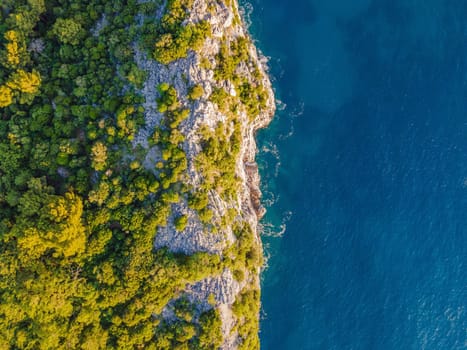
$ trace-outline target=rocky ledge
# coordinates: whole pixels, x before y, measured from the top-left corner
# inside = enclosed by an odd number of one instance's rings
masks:
[[[237,239],[234,229],[235,225],[247,225],[255,249],[262,251],[261,241],[258,232],[258,221],[266,211],[261,204],[260,180],[255,159],[256,152],[255,131],[267,126],[275,112],[275,102],[266,67],[266,60],[257,50],[249,37],[235,0],[223,1],[194,0],[184,25],[208,22],[212,33],[197,52],[189,51],[187,56],[166,64],[159,63],[135,45],[135,60],[139,68],[147,72],[148,78],[140,92],[146,101],[144,105],[146,124],[134,140],[134,144],[143,146],[147,151],[144,165],[151,170],[160,157],[157,146],[150,146],[147,140],[164,118],[156,102],[161,93],[157,87],[166,82],[175,88],[182,105],[190,109],[190,115],[178,126],[185,138],[183,146],[187,159],[187,186],[195,191],[202,186],[207,175],[205,170],[197,162],[204,141],[199,131],[205,128],[212,131],[220,124],[226,125],[226,130],[231,130],[235,124],[240,129],[240,148],[235,154],[235,175],[238,185],[234,196],[223,196],[215,187],[209,190],[209,206],[213,214],[209,226],[202,222],[195,211],[184,200],[174,204],[172,210],[173,215],[166,227],[158,230],[155,240],[155,248],[167,247],[170,251],[191,254],[202,251],[224,256]],[[182,294],[201,309],[216,307],[222,319],[223,349],[237,349],[241,341],[237,328],[239,320],[232,311],[232,306],[240,293],[247,289],[259,290],[259,276],[261,265],[245,269],[243,278],[235,279],[230,268],[225,268],[221,274],[209,277],[186,287]],[[237,43],[242,43],[244,50],[236,64],[232,77],[218,78],[218,72],[223,60],[236,54],[231,50]],[[221,100],[227,100],[236,108],[223,108],[220,102],[211,97],[218,91],[228,92]],[[187,97],[192,86],[202,86],[202,95],[193,102]],[[174,218],[180,215],[187,216],[187,225],[182,231],[176,229]],[[169,303],[161,315],[167,319],[173,317]],[[249,91],[244,92],[243,87],[254,87],[260,94]],[[230,49],[227,57],[221,56],[226,47]],[[234,216],[229,222],[226,218],[233,212]],[[140,17],[139,22],[144,23],[144,17]],[[245,98],[249,98],[248,107]]]

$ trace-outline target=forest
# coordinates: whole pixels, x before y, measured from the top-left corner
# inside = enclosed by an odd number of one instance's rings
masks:
[[[158,85],[157,110],[165,116],[148,139],[149,145],[161,149],[162,160],[149,169],[143,166],[146,150],[132,142],[145,121],[141,89],[148,75],[134,61],[134,43],[155,60],[165,65],[186,56],[189,51],[199,52],[205,39],[212,34],[209,22],[182,25],[194,0],[174,0],[139,3],[135,0],[1,0],[0,12],[0,349],[217,349],[222,345],[221,318],[214,302],[209,310],[201,312],[182,294],[186,285],[231,268],[236,279],[243,280],[247,271],[256,271],[262,264],[262,252],[255,241],[250,227],[235,212],[223,223],[234,227],[236,242],[221,254],[197,253],[186,255],[162,248],[155,251],[153,241],[158,229],[173,219],[176,230],[183,231],[187,224],[187,216],[173,217],[172,204],[185,200],[208,229],[213,215],[209,199],[210,190],[233,199],[239,180],[234,170],[241,142],[240,127],[234,116],[239,104],[253,117],[265,106],[265,90],[236,75],[234,68],[246,59],[247,43],[241,40],[221,48],[215,76],[218,81],[233,79],[240,92],[239,102],[223,98],[224,90],[215,91],[209,98],[229,115],[234,126],[230,132],[226,125],[202,129],[203,147],[195,162],[205,179],[199,188],[191,188],[186,184],[187,157],[182,147],[185,137],[178,128],[190,114],[190,108],[181,103],[178,91],[169,82]],[[243,291],[232,307],[239,320],[235,330],[241,339],[239,348],[254,349],[258,347],[259,290],[251,288]],[[204,94],[202,86],[193,85],[187,99],[193,103]],[[170,301],[176,317],[170,322],[159,316]],[[135,17],[141,14],[151,16],[161,8],[163,15],[138,25]],[[107,23],[96,36],[95,27],[104,14]]]

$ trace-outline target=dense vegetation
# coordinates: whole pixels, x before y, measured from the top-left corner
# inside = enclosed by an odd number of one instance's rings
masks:
[[[217,349],[222,341],[220,316],[215,308],[200,313],[182,296],[185,285],[219,273],[227,266],[241,282],[249,271],[255,273],[263,260],[248,225],[238,225],[235,230],[237,241],[222,255],[202,253],[187,255],[172,253],[165,249],[153,250],[153,240],[158,228],[171,223],[182,232],[189,221],[186,215],[171,216],[173,204],[185,200],[207,226],[213,217],[208,198],[210,191],[215,190],[226,198],[233,198],[238,185],[235,167],[241,141],[240,125],[235,116],[238,106],[220,89],[210,97],[230,116],[229,123],[218,125],[216,130],[202,129],[203,148],[196,160],[205,182],[195,190],[186,185],[187,158],[183,150],[184,135],[180,131],[180,125],[191,113],[182,103],[175,88],[168,83],[159,85],[158,109],[165,117],[148,141],[161,151],[161,159],[151,170],[144,167],[145,150],[133,144],[137,131],[144,125],[144,98],[139,93],[147,74],[133,62],[135,42],[153,54],[154,59],[165,64],[186,56],[190,50],[199,51],[211,28],[207,22],[183,25],[193,0],[167,0],[160,20],[147,20],[139,27],[135,19],[142,14],[155,14],[162,4],[161,0],[138,5],[136,0],[2,0],[0,10],[0,349]],[[235,70],[246,57],[246,43],[233,44],[219,53],[216,80],[233,79],[240,92],[240,102],[251,117],[264,107],[264,89],[236,75]],[[257,348],[259,291],[245,290],[232,308],[240,321],[237,327],[245,349]],[[158,316],[170,300],[174,300],[175,320],[169,321]],[[189,89],[188,100],[193,102],[205,94],[202,86],[194,85]],[[222,224],[232,225],[238,213],[231,212]],[[96,35],[96,24],[103,16],[106,22]],[[228,51],[243,45],[233,57]]]

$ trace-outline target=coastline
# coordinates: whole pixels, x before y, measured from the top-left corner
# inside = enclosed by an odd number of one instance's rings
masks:
[[[1,294],[6,298],[0,312],[0,348],[10,349],[23,347],[103,349],[259,349],[260,274],[264,261],[258,221],[264,213],[259,186],[255,132],[269,123],[276,106],[266,67],[248,35],[236,2],[199,0],[71,1],[58,7],[40,0],[26,3],[7,1],[0,11],[2,43],[0,59],[0,112],[1,156],[0,225],[3,259]]]
[[[244,21],[239,14],[239,8],[236,0],[232,1],[230,5],[218,4],[214,10],[208,10],[205,0],[195,0],[188,19],[185,24],[196,23],[205,20],[211,24],[214,35],[206,41],[200,53],[190,52],[186,57],[165,65],[145,57],[145,53],[141,51],[135,46],[135,60],[139,68],[145,70],[149,77],[140,92],[146,99],[145,111],[146,126],[135,138],[134,145],[140,145],[148,150],[144,165],[149,168],[154,167],[155,159],[147,140],[154,127],[161,123],[163,116],[158,110],[154,102],[159,94],[157,87],[161,83],[170,82],[176,89],[184,105],[189,106],[187,98],[188,84],[203,86],[204,95],[190,108],[190,114],[186,121],[181,124],[181,129],[186,138],[184,148],[188,161],[188,184],[196,189],[203,180],[203,175],[196,167],[196,157],[200,153],[202,141],[197,133],[201,125],[208,125],[213,127],[218,123],[226,122],[227,117],[209,97],[216,89],[222,88],[228,91],[233,100],[237,98],[239,93],[231,81],[216,82],[213,69],[202,68],[200,63],[204,60],[208,60],[215,65],[217,55],[222,45],[244,37],[248,42],[248,60],[254,63],[259,72],[260,80],[255,82],[248,68],[241,64],[240,71],[256,84],[263,87],[267,96],[266,107],[257,115],[249,115],[245,110],[241,110],[236,117],[240,125],[241,133],[240,151],[236,159],[235,171],[240,183],[235,201],[224,200],[216,191],[209,191],[210,205],[213,209],[213,218],[214,224],[209,233],[187,206],[182,204],[173,206],[174,216],[182,213],[189,216],[188,224],[183,232],[179,232],[170,224],[158,230],[155,241],[155,248],[168,248],[170,252],[189,254],[204,252],[218,254],[222,257],[225,249],[236,241],[232,226],[218,229],[220,220],[226,216],[229,210],[234,209],[238,215],[236,220],[247,224],[251,230],[257,251],[263,252],[258,223],[266,211],[261,203],[260,178],[255,158],[257,151],[255,136],[257,130],[267,127],[275,112],[275,101],[271,83],[267,73],[266,58],[259,53],[249,35]],[[243,290],[260,290],[259,276],[261,269],[260,265],[255,267],[255,273],[248,273],[243,281],[237,282],[228,267],[218,276],[212,276],[188,286],[184,294],[192,303],[199,305],[202,310],[209,309],[208,299],[214,294],[215,300],[215,307],[219,310],[222,321],[223,342],[222,349],[237,349],[240,343],[239,336],[234,332],[238,321],[232,311],[232,306]],[[169,320],[172,316],[169,304],[161,314]],[[259,304],[256,318],[259,319]],[[144,19],[140,18],[138,22],[142,23]]]

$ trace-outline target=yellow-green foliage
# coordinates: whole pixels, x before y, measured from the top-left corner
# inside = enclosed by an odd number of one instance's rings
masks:
[[[92,159],[92,167],[96,170],[104,170],[106,165],[107,157],[107,148],[103,143],[99,141],[94,144],[91,149],[92,153],[91,157]]]
[[[154,58],[164,64],[168,64],[178,59],[186,57],[189,50],[199,51],[201,49],[205,39],[211,35],[211,29],[210,25],[207,21],[203,21],[196,24],[188,24],[181,29],[174,33],[167,33],[161,34],[155,45]]]
[[[138,112],[133,105],[125,106],[124,104],[117,112],[117,119],[116,123],[118,128],[118,136],[122,138],[125,137],[129,140],[133,140],[136,130],[137,122],[135,116]]]
[[[267,94],[264,88],[260,82],[251,83],[247,81],[243,81],[238,87],[240,100],[245,107],[250,120],[254,120],[259,114],[266,106],[267,98]]]
[[[266,108],[267,97],[267,93],[261,81],[262,77],[256,63],[249,62],[249,47],[250,43],[247,38],[238,38],[232,41],[229,46],[226,42],[221,46],[216,58],[217,65],[214,71],[215,78],[219,81],[229,80],[233,83],[237,91],[239,97],[239,101],[244,107],[250,119],[253,120]],[[224,112],[226,111],[230,102],[226,102],[224,95],[219,95],[220,90],[216,90],[211,96],[211,101],[219,106],[220,110]],[[248,67],[253,66],[249,71],[251,78],[246,76],[242,76],[237,72],[237,68],[241,63],[245,63]]]
[[[234,84],[238,78],[235,73],[237,68],[240,63],[245,62],[249,59],[248,46],[248,39],[241,37],[231,42],[230,45],[228,43],[224,43],[220,48],[219,52],[216,57],[216,61],[217,65],[215,69],[215,78],[220,81],[225,80],[233,80]]]
[[[202,145],[202,150],[196,159],[198,168],[203,173],[203,183],[202,188],[205,190],[215,189],[218,193],[227,198],[235,196],[238,186],[239,180],[236,174],[236,163],[240,147],[241,133],[238,123],[234,123],[227,125],[223,123],[219,123],[215,130],[211,130],[207,127],[203,127],[200,131],[203,140]]]
[[[203,96],[204,92],[204,90],[202,86],[200,85],[195,85],[191,87],[188,92],[188,98],[191,100],[196,100]]]
[[[6,51],[6,60],[8,65],[12,67],[17,67],[20,63],[20,59],[21,51],[24,51],[24,48],[20,40],[20,36],[18,32],[13,30],[5,32],[4,36],[7,41],[5,45]]]
[[[61,43],[65,44],[76,45],[78,44],[83,34],[83,29],[80,23],[73,19],[66,19],[58,18],[54,25],[53,24],[52,32],[58,39]]]
[[[167,83],[163,83],[158,86],[158,90],[161,96],[157,99],[158,107],[158,111],[162,113],[175,110],[179,105],[179,103],[176,89],[172,86]]]
[[[2,117],[0,121],[0,326],[0,349],[176,349],[217,349],[222,341],[220,316],[215,309],[200,315],[180,307],[177,311],[178,321],[168,325],[158,317],[169,301],[179,299],[188,284],[221,273],[227,267],[246,273],[258,260],[251,257],[252,241],[243,236],[237,241],[238,257],[234,246],[224,256],[198,253],[192,255],[174,254],[165,249],[154,250],[154,238],[159,228],[173,220],[179,231],[187,224],[187,216],[173,217],[172,204],[187,200],[205,223],[212,218],[208,197],[209,190],[217,188],[227,197],[235,194],[234,159],[239,150],[240,128],[233,120],[205,132],[203,149],[199,162],[215,173],[206,175],[206,185],[192,193],[185,183],[188,161],[183,149],[185,138],[180,128],[191,112],[182,105],[173,86],[161,86],[158,105],[163,107],[163,120],[150,139],[150,146],[156,146],[162,157],[154,169],[144,169],[147,151],[136,147],[131,142],[139,129],[144,126],[144,99],[135,88],[142,86],[145,76],[133,61],[132,45],[141,33],[133,25],[140,6],[134,1],[115,0],[47,1],[47,10],[43,0],[6,0],[0,13],[0,30],[5,39],[0,54],[0,104]],[[162,21],[153,27],[157,38],[169,32],[177,44],[170,55],[178,57],[200,47],[210,30],[202,23],[180,28],[193,1],[169,0]],[[109,23],[98,36],[93,36],[91,30],[103,13]],[[145,5],[145,11],[158,11],[160,4]],[[195,98],[201,91],[191,91],[190,98]],[[37,47],[29,53],[26,48]]]
[[[253,232],[250,226],[246,224],[242,225],[234,224],[233,231],[236,237],[236,241],[232,245],[225,253],[228,258],[226,261],[228,266],[234,271],[241,271],[245,273],[236,273],[239,277],[247,272],[255,274],[258,268],[263,265],[263,259],[261,247],[256,240]]]
[[[210,97],[210,101],[217,105],[220,111],[225,114],[229,114],[231,111],[231,106],[233,102],[233,100],[232,96],[225,91],[225,89],[221,88],[214,88],[212,93]]]
[[[135,65],[133,64],[129,70],[126,76],[129,82],[133,84],[138,88],[142,88],[145,80],[146,80],[147,76],[147,72],[140,69]]]
[[[39,73],[34,70],[30,73],[20,69],[11,75],[11,76],[6,85],[13,90],[16,90],[22,93],[31,94],[35,94],[38,92],[41,82],[41,78]]]
[[[13,101],[13,94],[11,89],[7,86],[0,86],[0,108],[9,106]]]
[[[180,306],[180,299],[175,306],[175,315],[178,317],[179,321],[172,323],[163,322],[157,329],[157,340],[155,344],[156,349],[161,350],[184,349],[189,349],[218,350],[223,341],[222,330],[222,324],[218,310],[213,309],[203,313],[200,316],[198,322],[192,323],[193,313],[193,306],[185,302]]]
[[[55,257],[70,257],[84,252],[86,243],[85,229],[82,222],[83,208],[83,204],[81,199],[73,193],[67,193],[63,196],[48,195],[44,190],[43,186],[38,179],[32,179],[29,184],[29,189],[19,200],[19,214],[14,232],[19,237],[17,242],[21,260],[38,259],[47,252],[51,253]]]
[[[110,192],[110,185],[106,182],[102,181],[102,183],[101,181],[96,189],[89,192],[89,196],[88,198],[90,203],[95,203],[99,206],[102,206],[104,202],[108,199]]]
[[[232,307],[233,312],[238,318],[239,322],[236,326],[241,342],[238,348],[241,350],[257,350],[260,348],[259,343],[258,330],[259,332],[259,321],[258,316],[260,305],[260,291],[256,289],[244,289],[238,296]]]
[[[194,24],[181,25],[193,5],[193,0],[168,0],[166,6],[166,10],[159,26],[157,39],[155,45],[154,58],[160,62],[166,64],[178,59],[186,57],[189,50],[199,51],[201,49],[205,39],[211,35],[211,28],[209,22],[204,21]]]
[[[27,36],[30,35],[39,18],[39,16],[45,9],[43,0],[31,0],[27,3],[29,7],[23,8],[21,12],[12,12],[5,21],[6,26],[10,29],[4,33],[5,45],[5,50],[0,53],[0,62],[6,69],[5,74],[0,74],[0,109],[13,104],[15,95],[19,97],[17,100],[20,104],[32,102],[39,89],[41,82],[41,77],[38,71],[27,72],[24,68],[31,63],[30,58],[26,49],[27,45]],[[8,71],[10,76],[5,75]]]
[[[41,84],[41,76],[36,70],[32,70],[32,72],[27,72],[22,69],[18,69],[12,73],[4,85],[0,86],[0,107],[6,107],[13,103],[15,94],[20,96],[19,102],[21,103],[30,102],[38,92]],[[17,42],[7,44],[7,60],[8,66],[15,67],[20,65],[20,57]],[[12,38],[17,36],[13,31],[10,31],[8,37]]]
[[[186,215],[182,215],[174,220],[174,224],[177,231],[183,231],[185,228],[188,222],[188,219]]]

